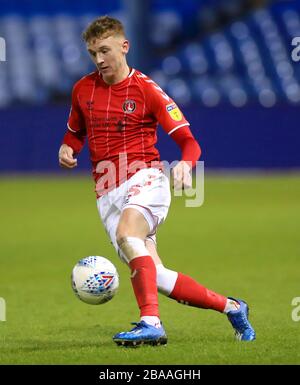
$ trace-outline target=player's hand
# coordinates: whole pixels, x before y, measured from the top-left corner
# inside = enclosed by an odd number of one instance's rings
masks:
[[[192,186],[192,181],[191,170],[192,168],[189,162],[181,161],[172,169],[173,179],[173,188],[176,190],[184,189],[189,188]]]
[[[65,144],[62,144],[59,150],[59,154],[58,154],[60,166],[66,168],[71,169],[77,166],[77,159],[74,159],[73,156],[74,150],[69,146]]]

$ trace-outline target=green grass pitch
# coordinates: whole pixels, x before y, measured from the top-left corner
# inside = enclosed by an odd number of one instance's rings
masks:
[[[1,199],[0,203],[1,221],[0,296],[6,300],[6,321],[0,321],[0,364],[300,364],[300,323],[292,320],[292,299],[300,296],[299,274],[300,270],[300,180],[299,175],[239,176],[207,176],[205,180],[205,203],[200,208],[185,208],[183,198],[174,198],[167,221],[160,229],[158,237],[159,251],[167,267],[190,275],[209,288],[225,295],[237,296],[246,300],[250,306],[250,319],[257,332],[257,339],[253,344],[234,341],[232,328],[224,315],[208,310],[202,310],[182,305],[160,295],[160,311],[169,339],[167,347],[141,347],[136,349],[117,347],[112,341],[113,334],[131,327],[129,322],[138,320],[138,313],[126,266],[120,262],[108,240],[98,216],[91,177],[86,176],[70,176],[62,177],[44,177],[0,178]],[[120,274],[120,289],[114,299],[106,304],[98,306],[87,305],[77,299],[71,289],[70,276],[73,266],[82,256],[105,255],[117,266]]]

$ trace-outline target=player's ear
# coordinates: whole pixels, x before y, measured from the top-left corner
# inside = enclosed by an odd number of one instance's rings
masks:
[[[128,40],[124,40],[122,44],[122,52],[125,54],[127,54],[129,50],[130,46],[130,45]]]

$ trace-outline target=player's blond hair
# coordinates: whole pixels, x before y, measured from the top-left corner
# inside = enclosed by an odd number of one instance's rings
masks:
[[[92,23],[91,22],[83,33],[82,36],[85,42],[87,42],[94,38],[99,38],[103,39],[111,36],[118,35],[125,36],[124,28],[121,22],[117,19],[107,16],[102,16],[96,19]]]

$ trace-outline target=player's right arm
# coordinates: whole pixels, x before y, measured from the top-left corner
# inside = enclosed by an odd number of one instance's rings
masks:
[[[201,149],[199,144],[191,132],[189,127],[190,125],[174,101],[153,81],[145,76],[144,81],[146,85],[144,88],[147,98],[149,111],[153,113],[157,120],[161,125],[164,130],[177,144],[181,150],[181,159],[172,170],[174,187],[176,189],[189,188],[192,184],[191,170],[195,165],[201,154]]]
[[[68,129],[63,139],[63,142],[59,150],[58,158],[60,166],[71,169],[77,166],[77,161],[76,156],[81,150],[83,148],[86,136],[86,131],[84,119],[80,106],[79,101],[79,97],[78,90],[80,84],[77,82],[73,88],[72,95],[72,103],[68,121],[67,125]]]

